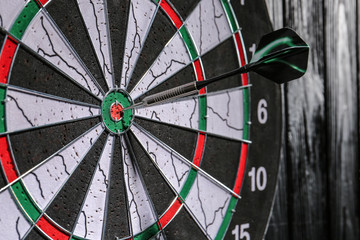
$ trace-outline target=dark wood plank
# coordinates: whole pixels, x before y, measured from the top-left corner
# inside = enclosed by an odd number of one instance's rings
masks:
[[[323,39],[324,25],[322,12],[323,8],[322,1],[314,0],[308,1],[302,0],[290,1],[286,0],[282,10],[284,15],[277,13],[272,13],[275,24],[279,25],[279,16],[283,16],[284,25],[294,28],[312,47],[310,56],[308,73],[300,80],[289,83],[286,87],[285,95],[286,99],[286,162],[281,168],[287,168],[280,173],[287,175],[279,177],[279,191],[287,190],[287,205],[282,205],[283,193],[278,193],[278,199],[274,210],[284,212],[284,210],[277,209],[277,205],[287,209],[287,213],[281,218],[287,217],[287,221],[273,222],[269,226],[275,228],[267,234],[267,239],[278,239],[280,235],[288,234],[287,239],[326,239],[327,215],[327,208],[326,201],[327,191],[326,138],[323,130],[326,126],[325,113],[325,86],[324,43]],[[273,7],[276,1],[272,1]],[[283,179],[288,182],[283,183]]]
[[[326,71],[327,111],[326,116],[328,120],[328,133],[327,140],[329,169],[328,167],[329,181],[329,201],[330,223],[329,228],[332,239],[359,239],[359,201],[356,194],[359,188],[358,169],[359,171],[358,144],[358,109],[357,100],[359,96],[357,78],[358,74],[357,61],[357,52],[356,31],[358,26],[356,23],[356,17],[357,1],[335,0],[325,1],[326,33],[325,37],[326,41]]]

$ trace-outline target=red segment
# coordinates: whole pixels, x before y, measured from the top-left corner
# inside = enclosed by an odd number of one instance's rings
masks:
[[[199,167],[202,157],[204,149],[205,141],[205,133],[199,133],[198,137],[196,150],[195,155],[193,160],[193,164],[194,164]]]
[[[44,5],[50,0],[39,0],[39,2],[43,5]]]
[[[235,33],[235,38],[239,55],[240,56],[241,66],[244,66],[246,63],[244,52],[243,46],[241,40],[239,32]],[[248,74],[242,74],[242,84],[244,85],[248,85]]]
[[[245,172],[246,162],[247,157],[248,145],[247,143],[243,143],[242,145],[242,149],[240,159],[240,163],[239,167],[235,184],[233,191],[237,194],[239,195],[240,193],[241,188],[243,180],[244,172]]]
[[[6,84],[8,81],[8,77],[12,63],[17,48],[18,42],[11,38],[12,37],[7,36],[1,52],[0,55],[0,83],[2,83]]]
[[[114,121],[118,121],[122,118],[124,113],[122,112],[123,108],[120,103],[115,103],[111,106],[110,113],[111,117]]]
[[[46,4],[49,0],[36,0],[36,1],[40,7],[41,7]]]
[[[57,226],[50,220],[46,217],[44,216],[39,219],[39,220],[36,224],[38,227],[52,239],[55,240],[67,240],[70,238],[70,234],[69,234],[65,232]]]
[[[204,76],[203,71],[201,67],[201,64],[199,59],[198,59],[193,62],[195,68],[197,79],[197,81],[202,81],[204,80]],[[201,88],[203,89],[200,89],[199,93],[201,94],[205,94],[206,93],[206,89],[205,88]]]
[[[165,11],[172,21],[178,30],[182,25],[183,23],[178,15],[170,5],[167,1],[168,0],[162,0],[160,3],[161,8]]]
[[[0,137],[0,160],[7,179],[8,181],[9,184],[18,178],[18,174],[16,170],[12,155],[11,155],[9,146],[6,135],[2,137]]]
[[[161,224],[162,228],[166,227],[166,226],[175,216],[178,212],[183,203],[181,201],[178,197],[172,205],[159,220],[160,224]]]

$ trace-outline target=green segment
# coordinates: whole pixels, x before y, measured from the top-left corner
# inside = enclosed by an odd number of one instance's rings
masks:
[[[71,240],[85,240],[85,239],[80,237],[74,236],[73,237],[72,235]]]
[[[153,0],[153,2],[158,3],[161,1],[159,0]]]
[[[140,233],[134,237],[134,240],[145,240],[149,239],[157,234],[160,230],[160,229],[157,223],[155,223],[149,227],[144,231]]]
[[[34,0],[30,0],[25,7],[17,18],[10,30],[10,33],[14,36],[19,39],[21,39],[26,29],[40,8],[36,1]]]
[[[11,186],[12,189],[14,193],[20,204],[25,211],[34,223],[40,217],[41,211],[36,205],[35,203],[25,188],[22,181],[20,180]]]
[[[5,122],[5,102],[4,102],[6,95],[6,87],[2,86],[0,86],[0,133],[2,133],[6,131]]]
[[[230,223],[233,213],[234,210],[237,202],[237,198],[233,197],[231,199],[227,210],[223,221],[217,234],[215,238],[215,240],[219,240],[223,239],[227,229]]]
[[[202,131],[206,131],[207,123],[206,119],[207,111],[207,101],[206,96],[201,96],[199,97],[200,113],[199,130]]]
[[[222,0],[222,3],[226,12],[232,31],[235,32],[238,30],[237,23],[235,19],[235,17],[231,8],[230,3],[229,5],[229,0]]]
[[[191,168],[191,169],[188,176],[186,181],[182,189],[181,190],[180,195],[183,200],[185,200],[194,182],[197,175],[197,170],[193,168]]]
[[[198,57],[198,55],[195,46],[185,26],[182,26],[179,31],[189,51],[193,61],[194,60]]]
[[[244,116],[244,120],[243,135],[243,139],[245,140],[249,140],[249,124],[250,120],[249,111],[250,111],[249,107],[250,103],[249,101],[250,97],[249,95],[249,91],[248,89],[244,89],[243,91],[244,105],[244,112],[243,110]]]
[[[111,92],[106,96],[102,106],[102,117],[105,124],[107,128],[111,131],[115,133],[121,133],[125,131],[131,126],[134,114],[133,109],[131,109],[125,110],[122,119],[119,121],[114,121],[111,116],[110,114],[110,110],[112,105],[117,102],[120,103],[123,108],[130,107],[128,106],[132,105],[132,101],[130,97],[125,91],[121,90],[115,90]]]

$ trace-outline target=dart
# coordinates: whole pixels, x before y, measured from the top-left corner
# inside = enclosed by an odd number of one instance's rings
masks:
[[[276,83],[281,84],[299,78],[304,75],[307,69],[309,51],[309,47],[294,30],[287,28],[282,28],[282,29],[272,32],[262,37],[258,45],[258,49],[249,63],[239,68],[209,79],[202,81],[188,83],[168,90],[145,97],[143,100],[124,109],[124,110],[147,106],[191,95],[198,94],[199,90],[207,86],[212,83],[225,79],[234,75],[251,72],[255,72],[260,75]]]

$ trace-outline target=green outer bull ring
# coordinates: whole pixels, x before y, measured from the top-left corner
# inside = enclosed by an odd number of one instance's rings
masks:
[[[115,103],[119,103],[123,108],[127,108],[133,104],[133,102],[131,98],[127,92],[121,89],[113,89],[107,93],[103,101],[102,106],[102,118],[103,122],[108,130],[112,133],[119,135],[125,133],[130,127],[132,123],[134,116],[134,109],[128,109],[123,111],[123,115],[120,120],[116,120],[112,118],[111,113],[111,108]]]

